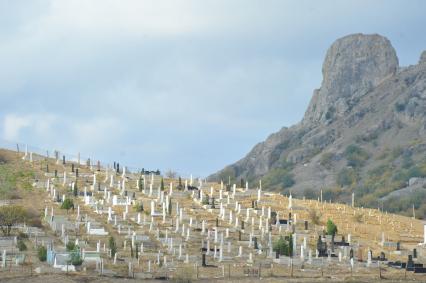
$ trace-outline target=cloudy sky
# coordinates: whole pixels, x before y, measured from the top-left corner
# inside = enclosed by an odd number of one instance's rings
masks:
[[[351,33],[379,33],[389,38],[397,51],[401,65],[416,64],[422,50],[426,49],[425,26],[426,1],[359,1],[332,1],[196,0],[192,1],[132,0],[42,0],[38,1],[0,0],[0,138],[3,143],[20,142],[44,149],[56,149],[73,154],[77,153],[107,162],[116,160],[133,167],[172,169],[184,175],[205,176],[243,157],[253,146],[284,126],[289,126],[301,120],[313,91],[321,83],[321,66],[326,50],[335,39]]]

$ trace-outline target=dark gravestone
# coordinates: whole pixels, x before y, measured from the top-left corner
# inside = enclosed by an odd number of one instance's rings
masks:
[[[219,221],[217,217],[216,220],[216,227],[219,227]]]
[[[309,230],[308,229],[308,222],[306,219],[304,222],[305,231]]]
[[[65,162],[65,155],[63,155],[63,165],[67,164]]]
[[[74,164],[71,164],[71,170],[73,174],[74,172]]]
[[[350,258],[351,260],[354,256],[354,252],[352,248],[350,250]]]
[[[241,241],[242,237],[242,235],[241,231],[237,231],[239,232],[238,240]]]
[[[270,223],[274,224],[275,225],[277,221],[277,212],[273,211],[271,213],[271,218]]]
[[[257,237],[253,237],[254,245],[254,249],[258,249],[258,246]]]
[[[216,198],[212,197],[211,206],[211,208],[215,209],[215,199]]]
[[[119,173],[120,173],[120,166],[118,162],[116,165],[116,172]]]
[[[255,207],[255,202],[256,201],[252,200],[252,209],[256,208]]]
[[[280,253],[279,255],[279,251],[275,251],[275,258],[278,259],[279,259]]]
[[[408,255],[407,266],[406,265],[407,270],[414,270],[414,263],[412,255]]]
[[[327,256],[327,243],[324,241],[322,241],[322,238],[320,234],[317,241],[317,246],[318,254],[320,257],[324,257]]]
[[[400,251],[400,242],[397,242],[396,245],[396,250],[399,251]]]
[[[244,221],[241,221],[241,230],[244,230],[246,228],[244,227],[245,225]]]
[[[55,179],[57,176],[57,170],[55,170]]]
[[[115,171],[116,168],[116,162],[114,160],[113,167]]]
[[[79,173],[78,167],[75,171],[75,174],[77,178]]]
[[[202,266],[204,267],[208,266],[206,264],[206,254],[203,253],[202,256]]]
[[[135,192],[132,193],[132,198],[133,200],[136,199]]]
[[[291,220],[292,218],[292,214],[293,213],[289,212],[289,216],[288,219]]]
[[[128,194],[127,190],[124,191],[124,196],[127,196]]]
[[[46,168],[46,172],[49,173],[49,165],[47,163]]]
[[[415,249],[413,249],[413,258],[417,258],[417,250]]]

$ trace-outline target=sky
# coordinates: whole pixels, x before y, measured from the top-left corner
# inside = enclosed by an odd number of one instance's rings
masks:
[[[244,157],[254,145],[285,126],[291,126],[302,119],[314,89],[319,88],[322,80],[321,67],[327,49],[337,38],[353,33],[378,33],[387,37],[396,49],[401,66],[416,64],[422,50],[426,50],[425,18],[426,1],[404,0],[309,1],[219,0],[114,0],[0,0],[0,139],[3,144],[20,142],[36,148],[83,156],[109,163],[116,161],[123,165],[136,168],[172,170],[183,176],[193,175],[204,177]]]

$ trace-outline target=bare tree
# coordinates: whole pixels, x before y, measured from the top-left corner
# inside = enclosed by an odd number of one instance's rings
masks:
[[[170,169],[169,169],[165,172],[165,176],[166,178],[175,179],[177,176],[177,172],[173,171]]]

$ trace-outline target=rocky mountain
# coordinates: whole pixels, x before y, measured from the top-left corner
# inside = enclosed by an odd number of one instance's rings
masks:
[[[244,158],[218,172],[210,176],[211,180],[226,180],[231,179],[239,184],[241,179],[247,180],[253,186],[257,186],[258,180],[262,179],[263,189],[270,190],[291,191],[295,195],[317,198],[319,189],[323,189],[323,197],[347,202],[354,191],[358,202],[363,205],[377,207],[377,205],[386,206],[380,199],[386,199],[389,204],[393,199],[384,197],[396,190],[404,188],[412,177],[426,177],[426,50],[421,55],[418,64],[406,67],[400,67],[396,53],[389,40],[380,35],[353,34],[336,40],[328,50],[322,68],[323,80],[320,88],[315,90],[307,110],[301,122],[288,128],[283,128],[255,146]],[[426,206],[422,208],[422,203],[417,203],[415,208],[426,211]],[[418,194],[415,199],[406,199],[407,205],[419,199]],[[396,211],[409,211],[405,206]]]

